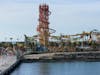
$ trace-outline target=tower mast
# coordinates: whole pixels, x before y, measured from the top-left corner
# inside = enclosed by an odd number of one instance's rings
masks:
[[[43,4],[39,6],[39,24],[37,28],[37,30],[39,34],[38,33],[39,37],[39,40],[40,44],[46,47],[48,46],[48,40],[50,35],[49,32],[49,17],[50,13],[49,10],[49,6],[45,4]]]

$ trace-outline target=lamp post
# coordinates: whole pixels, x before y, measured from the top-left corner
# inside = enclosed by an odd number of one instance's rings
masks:
[[[10,36],[11,43],[13,48],[13,41],[12,43],[13,38],[11,37]]]
[[[11,42],[12,44],[12,39],[14,38],[10,37]]]

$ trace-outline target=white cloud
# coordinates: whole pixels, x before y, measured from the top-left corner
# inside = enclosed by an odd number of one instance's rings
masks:
[[[50,7],[50,11],[53,13],[50,16],[50,28],[53,28],[57,30],[56,34],[63,33],[68,34],[72,34],[86,30],[87,31],[88,31],[94,28],[100,29],[100,26],[98,26],[100,23],[100,6],[100,2],[81,3],[74,2],[69,4],[65,4],[63,3],[59,4],[60,2],[59,0],[57,4],[56,1],[54,1],[55,3],[47,1]],[[22,37],[24,33],[25,34],[32,36],[30,35],[36,34],[36,28],[38,24],[38,6],[40,2],[38,1],[35,2],[35,3],[31,3],[31,0],[29,3],[25,2],[15,1],[11,2],[13,1],[11,0],[12,1],[7,3],[1,4],[0,5],[0,32],[5,33],[6,33],[6,35],[2,34],[0,34],[0,39],[4,39],[5,37],[9,37],[13,36],[15,39],[15,34],[18,37]],[[13,32],[14,34],[11,33]],[[32,1],[34,2],[34,0]],[[8,35],[9,34],[11,35]]]
[[[32,27],[33,23],[33,12],[32,8],[33,10],[33,6],[34,5],[25,3],[21,4],[17,3],[12,4],[11,2],[11,4],[7,3],[9,4],[0,5],[0,12],[1,10],[0,15],[0,24],[1,28],[0,26],[0,32],[5,32],[6,34],[6,32],[10,33],[13,32],[17,35],[18,35],[22,36],[25,32],[26,33],[32,34],[32,29],[33,25]],[[2,36],[1,38],[5,38],[3,36],[5,36],[6,37],[7,34],[5,35],[0,34],[0,36]],[[30,33],[29,31],[30,29]]]
[[[53,7],[54,6],[50,7],[54,9],[52,9],[51,22],[52,28],[53,28],[57,29],[58,33],[67,33],[65,34],[70,33],[72,34],[80,32],[85,30],[88,31],[94,28],[100,29],[99,25],[100,23],[99,18],[100,20],[100,8],[99,10],[100,6],[100,3],[87,3],[83,4],[79,4],[63,5],[56,5]]]

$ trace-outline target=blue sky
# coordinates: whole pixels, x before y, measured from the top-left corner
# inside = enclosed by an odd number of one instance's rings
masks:
[[[98,0],[0,0],[0,41],[9,41],[9,38],[12,37],[13,37],[13,40],[16,40],[18,38],[20,40],[24,40],[24,34],[31,36],[37,34],[36,29],[36,28],[38,24],[38,7],[40,3],[47,3],[49,5],[51,13],[50,18],[50,28],[52,28],[56,30],[56,31],[55,35],[59,35],[61,33],[66,34],[70,34],[81,33],[83,31],[89,31],[95,29],[96,29],[100,30],[100,1]]]

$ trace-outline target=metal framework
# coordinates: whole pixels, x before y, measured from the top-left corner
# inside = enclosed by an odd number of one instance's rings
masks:
[[[39,34],[39,40],[40,44],[44,46],[48,46],[48,39],[50,35],[49,32],[49,15],[51,14],[49,10],[49,6],[45,4],[43,4],[39,6],[39,24],[37,28],[38,33],[39,32],[38,36]]]

